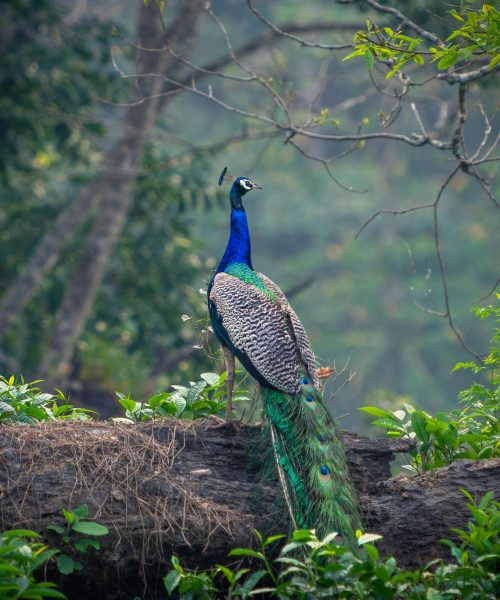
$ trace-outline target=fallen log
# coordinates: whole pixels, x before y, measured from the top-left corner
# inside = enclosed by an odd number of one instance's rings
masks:
[[[276,481],[261,481],[260,427],[244,426],[236,436],[224,430],[207,430],[205,422],[183,422],[176,420],[163,420],[135,425],[98,422],[57,422],[35,426],[3,426],[0,430],[0,516],[2,529],[27,527],[43,533],[47,542],[56,547],[61,543],[57,536],[46,529],[49,524],[62,524],[61,508],[74,508],[83,502],[89,505],[91,518],[107,526],[111,533],[103,539],[101,551],[85,556],[84,571],[62,581],[71,598],[132,598],[134,593],[142,597],[147,582],[147,597],[153,597],[160,578],[168,572],[170,556],[175,553],[185,565],[201,568],[224,562],[231,547],[251,545],[253,528],[267,534],[286,530],[286,516],[280,502],[280,488]],[[490,489],[500,494],[500,459],[480,461],[460,461],[451,466],[418,476],[390,479],[390,463],[396,452],[408,452],[413,446],[410,440],[371,440],[346,432],[343,436],[350,467],[360,499],[366,530],[383,534],[382,553],[394,555],[402,566],[413,566],[441,556],[448,557],[448,549],[438,543],[451,527],[463,527],[468,517],[460,487],[480,496]],[[57,581],[57,575],[51,572],[52,580]]]

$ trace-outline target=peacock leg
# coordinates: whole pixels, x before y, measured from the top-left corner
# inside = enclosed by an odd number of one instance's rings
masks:
[[[235,359],[233,354],[228,347],[223,346],[223,352],[227,374],[226,380],[227,396],[225,419],[226,424],[232,422],[232,397],[234,384],[235,370]]]
[[[216,421],[216,424],[208,425],[205,429],[217,429],[225,427],[238,431],[239,427],[232,420],[232,397],[234,385],[235,369],[235,357],[229,348],[225,346],[222,346],[223,353],[227,375],[225,383],[226,383],[227,396],[225,417],[223,420],[217,416],[213,415],[209,418]]]

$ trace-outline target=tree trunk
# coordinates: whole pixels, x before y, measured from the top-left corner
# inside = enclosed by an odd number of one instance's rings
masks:
[[[226,562],[229,548],[251,544],[254,527],[265,534],[287,531],[287,516],[279,501],[280,489],[277,481],[263,481],[260,469],[264,454],[260,445],[261,428],[246,426],[236,436],[221,430],[206,430],[206,423],[163,420],[134,426],[93,422],[56,422],[32,427],[7,425],[0,430],[0,514],[3,528],[28,527],[42,532],[51,546],[60,547],[58,536],[46,530],[48,524],[63,524],[61,508],[74,508],[84,502],[90,506],[90,516],[110,529],[99,552],[77,557],[84,565],[84,571],[63,580],[69,598],[81,599],[103,597],[109,600],[142,596],[146,582],[146,597],[153,598],[163,576],[169,571],[170,557],[174,552],[184,564],[201,568]],[[381,552],[394,555],[401,566],[416,566],[437,557],[449,558],[449,549],[438,542],[453,527],[463,527],[468,518],[461,486],[478,497],[490,489],[500,495],[500,459],[465,461],[415,477],[399,477],[391,481],[389,465],[395,453],[411,450],[412,442],[404,440],[371,440],[352,434],[343,434],[349,465],[359,496],[366,530],[384,535]],[[52,571],[48,574],[57,582],[57,575]]]
[[[24,268],[9,287],[2,298],[0,305],[0,343],[8,328],[21,313],[40,285],[46,275],[56,263],[62,250],[88,216],[100,198],[100,191],[105,174],[101,173],[90,188],[81,193],[61,211],[51,228],[45,233],[37,245],[33,254]]]
[[[125,119],[125,133],[111,152],[111,171],[101,183],[99,192],[102,198],[99,209],[75,270],[65,289],[62,302],[57,312],[48,347],[39,370],[42,377],[60,385],[68,375],[75,345],[83,329],[132,204],[137,172],[141,164],[148,135],[160,108],[159,98],[152,98],[128,109]],[[138,43],[143,50],[138,50],[137,74],[161,73],[178,68],[169,53],[156,50],[167,43],[182,42],[182,47],[189,49],[200,12],[200,0],[185,0],[171,28],[170,38],[163,30],[156,3],[141,3],[138,13],[137,33]],[[137,85],[144,98],[150,98],[164,89],[162,77],[146,77],[137,80]],[[148,47],[156,51],[147,51]]]

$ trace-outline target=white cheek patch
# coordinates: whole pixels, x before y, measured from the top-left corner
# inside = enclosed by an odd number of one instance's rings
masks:
[[[253,185],[251,181],[247,180],[242,180],[241,179],[240,184],[244,189],[249,190],[253,189]]]

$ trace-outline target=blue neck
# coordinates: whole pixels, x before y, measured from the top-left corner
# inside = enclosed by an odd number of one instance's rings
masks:
[[[230,265],[236,263],[242,263],[248,265],[252,270],[251,253],[251,246],[250,237],[246,213],[241,203],[241,198],[236,199],[231,197],[232,205],[230,227],[230,237],[223,257],[219,264],[216,273],[223,272]]]

